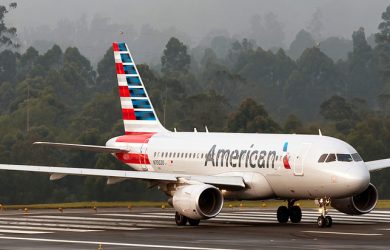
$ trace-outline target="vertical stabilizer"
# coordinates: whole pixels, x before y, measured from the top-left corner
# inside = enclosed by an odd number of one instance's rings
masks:
[[[122,110],[123,119],[125,131],[126,134],[130,134],[151,133],[165,131],[165,129],[159,121],[143,83],[133,59],[126,44],[122,42],[114,42],[113,46],[115,62],[117,75],[119,92]]]

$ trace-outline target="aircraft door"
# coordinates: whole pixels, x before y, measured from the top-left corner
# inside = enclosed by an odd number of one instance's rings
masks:
[[[144,171],[148,171],[148,167],[149,163],[148,164],[147,149],[147,144],[148,146],[147,142],[149,141],[145,141],[142,145],[140,149],[140,156],[139,158],[142,170]]]
[[[296,158],[295,157],[294,167],[293,171],[295,176],[303,176],[304,174],[304,164],[311,146],[311,143],[302,143],[300,149]]]

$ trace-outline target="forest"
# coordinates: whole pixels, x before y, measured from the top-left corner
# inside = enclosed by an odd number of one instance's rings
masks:
[[[374,43],[368,42],[363,27],[352,32],[352,47],[346,58],[335,59],[310,37],[310,33],[302,29],[288,51],[281,49],[264,50],[250,39],[227,40],[224,48],[205,48],[195,56],[185,43],[174,37],[170,38],[163,50],[159,67],[145,64],[137,65],[160,120],[167,129],[181,131],[204,131],[206,125],[211,132],[285,133],[318,134],[319,129],[326,135],[345,140],[358,150],[365,161],[390,157],[390,5],[383,12]],[[36,141],[46,141],[104,145],[109,138],[124,134],[111,44],[107,44],[96,66],[75,47],[62,48],[56,44],[42,54],[32,46],[23,51],[19,47],[16,28],[7,26],[5,16],[17,6],[12,4],[8,6],[0,6],[0,163],[23,164],[112,169],[129,169],[109,155],[84,152],[61,150],[31,145]],[[132,180],[114,185],[106,185],[106,179],[93,177],[68,177],[52,182],[47,174],[41,174],[1,171],[0,176],[0,204],[9,204],[84,201],[164,200],[165,196],[154,189],[147,189],[145,182]],[[390,198],[390,169],[372,173],[372,182],[377,186],[381,198]],[[301,49],[308,40],[310,47]],[[223,57],[217,49],[224,49]],[[137,54],[132,55],[137,62]]]

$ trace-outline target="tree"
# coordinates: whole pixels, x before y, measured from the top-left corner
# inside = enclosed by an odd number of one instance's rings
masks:
[[[6,47],[16,48],[20,46],[16,43],[16,28],[12,27],[7,27],[4,18],[5,20],[5,16],[9,11],[9,9],[13,9],[17,7],[17,4],[14,2],[9,4],[8,10],[5,6],[1,5],[0,6],[0,49],[4,47]]]
[[[249,98],[242,102],[237,110],[229,115],[227,123],[227,130],[231,132],[236,132],[259,133],[271,133],[278,132],[281,130],[279,125],[274,121],[272,119],[262,105],[259,105],[253,100]]]
[[[386,94],[390,94],[390,37],[390,4],[386,9],[386,11],[382,13],[382,20],[383,20],[379,25],[378,27],[379,31],[375,36],[376,43],[378,44],[377,49],[380,56],[380,62],[379,66],[381,73],[382,71],[383,78],[387,86],[386,87]]]
[[[327,120],[334,122],[337,130],[344,133],[344,134],[350,131],[360,119],[360,118],[355,109],[355,108],[342,97],[338,96],[334,96],[329,99],[321,104],[320,109],[320,114]]]
[[[369,101],[369,103],[373,106],[376,99],[378,95],[382,88],[377,71],[377,61],[373,52],[372,48],[368,45],[365,34],[364,30],[361,26],[357,31],[354,31],[352,35],[353,43],[353,50],[348,56],[348,64],[347,77],[345,89],[345,96],[363,98]]]
[[[288,51],[288,55],[295,59],[299,58],[304,50],[307,48],[313,47],[315,44],[315,42],[313,38],[310,33],[304,30],[300,30],[297,34],[294,41],[291,43]]]
[[[6,50],[0,53],[0,86],[1,84],[1,83],[7,81],[11,82],[14,80],[16,73],[16,56],[13,52],[9,50]]]
[[[104,56],[99,62],[97,65],[97,73],[98,75],[96,81],[96,86],[99,91],[105,92],[113,89],[117,84],[112,80],[116,78],[116,71],[115,66],[113,62],[113,54],[111,46],[106,52]]]
[[[188,71],[191,60],[187,52],[187,46],[185,45],[176,38],[172,37],[168,42],[161,58],[162,67],[161,71],[165,74],[178,73],[185,73]]]

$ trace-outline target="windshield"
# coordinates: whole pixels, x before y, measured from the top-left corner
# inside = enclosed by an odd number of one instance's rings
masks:
[[[327,154],[325,153],[320,156],[318,160],[318,163],[322,163],[327,162],[325,163],[337,161],[342,162],[351,162],[356,161],[354,162],[364,161],[358,153],[350,154],[336,154],[330,153],[332,154]]]
[[[363,161],[363,160],[359,154],[358,153],[354,153],[353,155],[352,153],[352,157],[355,162]]]
[[[337,159],[338,161],[347,162],[352,162],[353,160],[351,155],[349,154],[337,154]]]

